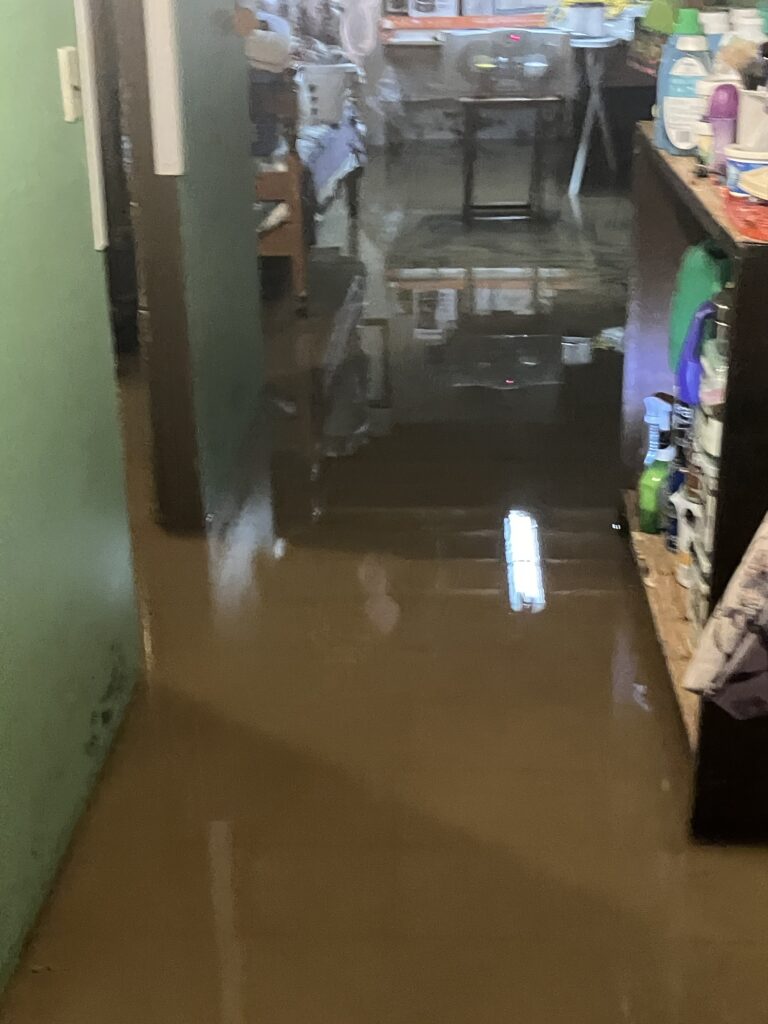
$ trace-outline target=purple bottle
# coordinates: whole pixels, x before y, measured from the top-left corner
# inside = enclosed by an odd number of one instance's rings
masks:
[[[717,309],[713,302],[707,300],[696,310],[688,329],[679,361],[676,380],[678,397],[682,403],[691,407],[698,405],[700,396],[700,386],[702,374],[701,353],[707,323],[715,316]]]
[[[726,170],[726,148],[734,143],[736,138],[738,107],[738,91],[735,85],[728,83],[718,85],[714,90],[710,100],[708,119],[712,125],[713,135],[713,170],[719,174],[724,174]]]

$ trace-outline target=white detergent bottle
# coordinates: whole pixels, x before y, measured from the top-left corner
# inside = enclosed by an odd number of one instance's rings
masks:
[[[681,8],[679,12],[674,35],[669,39],[659,72],[657,91],[657,112],[656,139],[657,145],[676,155],[692,155],[696,147],[697,125],[702,113],[702,100],[697,94],[697,84],[708,77],[711,67],[708,41],[701,31],[697,9]]]

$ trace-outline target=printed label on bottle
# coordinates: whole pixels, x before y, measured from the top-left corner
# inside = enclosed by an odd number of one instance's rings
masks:
[[[667,86],[667,92],[663,100],[663,122],[668,137],[673,146],[683,151],[691,151],[696,147],[697,133],[697,125],[702,113],[704,102],[696,93],[696,83],[706,77],[706,68],[701,62],[690,56],[685,56],[674,62],[670,69]]]

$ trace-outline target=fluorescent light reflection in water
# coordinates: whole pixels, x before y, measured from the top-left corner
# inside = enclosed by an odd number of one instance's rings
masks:
[[[508,584],[508,595],[510,607],[514,612],[529,611],[536,614],[546,607],[538,524],[530,514],[520,510],[510,510],[504,521],[504,542]]]

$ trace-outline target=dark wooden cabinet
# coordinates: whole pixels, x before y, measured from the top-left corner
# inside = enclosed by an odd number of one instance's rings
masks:
[[[737,231],[729,218],[723,191],[710,181],[696,178],[694,159],[669,156],[653,147],[651,124],[640,124],[635,137],[633,189],[635,212],[632,271],[626,342],[623,406],[623,452],[628,488],[634,487],[642,466],[643,432],[643,398],[658,391],[672,392],[673,376],[668,364],[668,328],[670,304],[681,257],[687,247],[709,238],[731,258],[735,290],[730,337],[730,355],[711,583],[712,608],[718,602],[768,508],[768,245],[752,241]],[[691,822],[694,835],[708,840],[749,840],[768,836],[768,718],[739,723],[710,702],[702,701],[695,729],[689,729],[694,755]],[[684,628],[670,603],[650,600],[654,619],[680,705],[690,699],[680,692],[680,637],[673,632]],[[659,571],[664,543],[634,535],[646,571]]]

